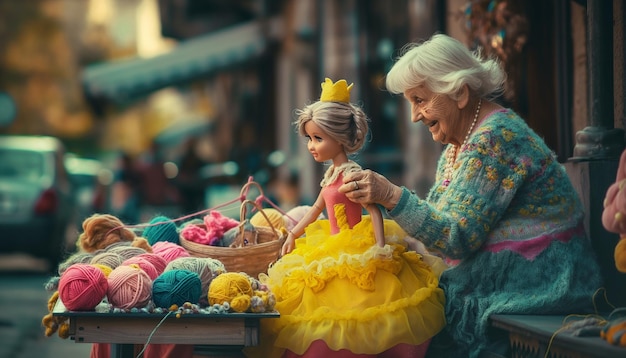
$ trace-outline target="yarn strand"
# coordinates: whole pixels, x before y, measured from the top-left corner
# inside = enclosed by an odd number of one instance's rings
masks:
[[[174,311],[168,311],[168,312],[160,321],[151,332],[146,341],[142,349],[135,358],[140,358],[143,354],[145,350],[150,342],[153,336],[163,323]]]
[[[147,227],[162,225],[171,222],[176,222],[186,220],[203,214],[207,214],[211,212],[228,206],[238,202],[242,202],[246,200],[249,191],[249,187],[246,187],[242,192],[239,197],[207,209],[204,209],[187,215],[165,221],[145,224],[123,225],[111,228],[105,235],[106,236],[116,230],[125,228],[128,229],[144,229]],[[298,221],[287,215],[287,213],[276,205],[272,200],[268,198],[262,193],[254,200],[259,204],[265,202],[285,216],[294,222]],[[254,181],[252,176],[250,176],[246,185]]]

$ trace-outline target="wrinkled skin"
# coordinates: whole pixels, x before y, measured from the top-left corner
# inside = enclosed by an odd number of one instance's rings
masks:
[[[616,268],[621,272],[626,273],[626,183],[626,150],[621,154],[615,182],[608,189],[604,201],[604,209],[602,215],[602,223],[606,230],[615,233],[620,234],[620,239],[614,251]]]

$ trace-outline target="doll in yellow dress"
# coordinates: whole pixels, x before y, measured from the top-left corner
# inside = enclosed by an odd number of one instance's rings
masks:
[[[322,85],[321,99],[298,111],[297,131],[307,139],[307,148],[317,162],[332,162],[322,181],[320,194],[310,210],[290,232],[282,248],[282,257],[260,278],[276,296],[276,308],[281,318],[262,319],[260,347],[245,349],[248,357],[424,357],[431,338],[445,326],[443,292],[438,286],[438,273],[427,261],[424,256],[408,249],[404,240],[407,235],[395,222],[384,218],[376,205],[367,206],[365,215],[360,204],[352,202],[336,189],[341,186],[344,173],[362,168],[348,157],[361,149],[368,133],[368,119],[361,109],[350,102],[350,87],[344,79],[333,83],[329,78]],[[317,220],[324,208],[328,219]]]

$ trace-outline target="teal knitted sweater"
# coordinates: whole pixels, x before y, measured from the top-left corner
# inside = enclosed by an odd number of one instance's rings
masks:
[[[456,350],[449,355],[476,357],[488,342],[488,319],[491,314],[546,314],[575,313],[591,308],[593,294],[601,285],[600,271],[583,227],[583,211],[579,198],[564,169],[544,142],[516,113],[508,110],[493,113],[483,121],[459,152],[449,186],[442,186],[446,155],[440,157],[435,183],[425,200],[403,188],[403,194],[396,207],[388,213],[407,233],[423,242],[428,249],[443,256],[451,266],[441,275],[440,284],[446,294],[446,332],[457,345]]]

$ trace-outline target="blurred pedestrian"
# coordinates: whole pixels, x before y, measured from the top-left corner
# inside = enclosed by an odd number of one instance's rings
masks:
[[[123,222],[129,224],[134,224],[139,222],[140,195],[139,192],[141,177],[134,159],[130,154],[123,152],[116,159],[113,169],[113,176],[109,187],[101,186],[95,201],[95,206],[96,210],[104,213],[108,213],[117,217]]]
[[[157,144],[153,143],[149,150],[143,153],[139,162],[140,179],[141,183],[140,191],[142,208],[141,207],[142,217],[147,218],[151,217],[156,213],[172,215],[177,215],[178,213],[172,212],[172,208],[178,205],[180,200],[180,196],[177,189],[170,178],[172,175],[167,169],[173,165],[169,165],[163,159]]]
[[[286,212],[298,206],[305,204],[301,198],[299,184],[299,175],[296,173],[291,173],[286,176],[275,176],[268,184],[268,198]]]
[[[200,171],[207,163],[198,155],[197,150],[198,139],[194,137],[187,139],[183,154],[180,159],[178,165],[179,170],[175,182],[181,197],[181,210],[183,215],[191,214],[205,208],[205,188],[204,181],[201,175]]]

